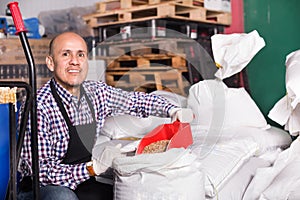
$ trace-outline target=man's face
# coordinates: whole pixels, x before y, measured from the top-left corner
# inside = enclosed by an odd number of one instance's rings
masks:
[[[85,79],[87,75],[88,69],[88,56],[87,47],[85,41],[79,36],[73,33],[64,33],[56,38],[53,44],[53,48],[52,55],[47,58],[46,60],[48,68],[52,71],[57,82],[58,82],[69,91],[71,92],[75,89],[80,87],[79,86]]]

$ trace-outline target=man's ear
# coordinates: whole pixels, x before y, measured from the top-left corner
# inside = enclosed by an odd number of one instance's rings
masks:
[[[54,64],[53,57],[49,56],[46,57],[46,63],[48,68],[52,73],[54,70]]]

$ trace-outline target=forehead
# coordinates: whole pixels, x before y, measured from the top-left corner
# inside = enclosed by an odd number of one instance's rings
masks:
[[[62,35],[57,37],[53,45],[54,50],[59,52],[68,50],[69,51],[73,51],[77,52],[80,51],[87,52],[87,45],[85,41],[80,36],[73,34],[64,34]]]

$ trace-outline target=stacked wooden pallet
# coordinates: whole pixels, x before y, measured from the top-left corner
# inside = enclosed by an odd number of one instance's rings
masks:
[[[95,28],[101,26],[105,26],[129,22],[143,21],[144,20],[166,18],[171,18],[199,22],[215,24],[230,25],[231,23],[231,13],[207,10],[203,5],[203,1],[187,0],[120,0],[108,0],[97,4],[97,12],[83,17],[89,26]]]
[[[108,63],[107,67],[108,69],[121,70],[119,69],[125,70],[129,70],[139,68],[156,69],[161,67],[159,66],[171,66],[179,70],[184,71],[186,70],[186,64],[185,55],[171,54],[145,54],[141,56],[130,56],[124,55],[117,58],[113,60],[108,60],[107,65]]]
[[[179,38],[174,39],[174,38],[163,37],[161,38],[157,37],[157,38],[142,39],[138,39],[130,38],[130,40],[110,41],[104,41],[98,44],[96,47],[101,48],[106,50],[104,54],[97,54],[100,58],[102,55],[102,59],[106,59],[110,57],[118,57],[122,55],[138,56],[142,56],[146,55],[147,56],[155,54],[159,54],[163,55],[166,54],[170,56],[173,55],[179,55],[185,58],[185,53],[186,54],[185,50],[192,47],[194,45],[198,45],[195,41],[191,39]],[[178,32],[173,31],[177,34]]]
[[[161,70],[143,70],[141,69],[129,71],[107,71],[106,76],[107,83],[112,86],[120,88],[131,91],[135,90],[136,91],[140,91],[140,87],[141,88],[147,89],[149,86],[152,87],[154,86],[155,90],[167,90],[184,96],[186,94],[184,90],[186,82],[180,72],[174,69],[165,67],[167,68],[161,68]]]
[[[185,96],[185,90],[189,85],[188,79],[190,80],[185,53],[186,50],[191,48],[195,38],[199,37],[197,31],[202,29],[197,24],[208,24],[209,27],[214,26],[213,31],[215,33],[217,29],[215,25],[222,26],[231,24],[231,13],[209,10],[204,7],[204,0],[107,0],[96,4],[97,10],[96,12],[83,17],[87,24],[93,28],[99,38],[101,49],[100,56],[104,56],[106,61],[106,82],[110,85],[129,90],[139,90],[146,85],[159,89],[166,89]],[[116,56],[110,60],[109,56]],[[144,41],[150,40],[149,44]]]
[[[140,56],[121,56],[115,59],[107,61],[106,82],[110,85],[128,90],[137,90],[141,88],[145,88],[147,85],[153,87],[153,85],[159,90],[165,89],[182,95],[186,95],[184,89],[187,83],[187,81],[183,78],[182,74],[187,71],[186,63],[184,55],[153,54],[152,54]]]
[[[119,9],[124,9],[131,8],[136,6],[145,5],[152,5],[167,2],[174,1],[172,0],[106,0],[108,1],[100,2],[96,3],[97,11],[97,12],[104,13],[108,11]],[[176,2],[181,3],[188,5],[192,5],[205,7],[204,6],[204,1],[202,0],[199,1],[195,0],[176,0]]]

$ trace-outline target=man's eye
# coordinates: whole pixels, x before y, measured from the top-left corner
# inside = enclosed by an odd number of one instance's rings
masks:
[[[61,55],[65,56],[69,56],[69,53],[67,52],[65,52]]]
[[[85,57],[85,54],[83,53],[79,53],[79,55],[77,56],[81,57]]]

